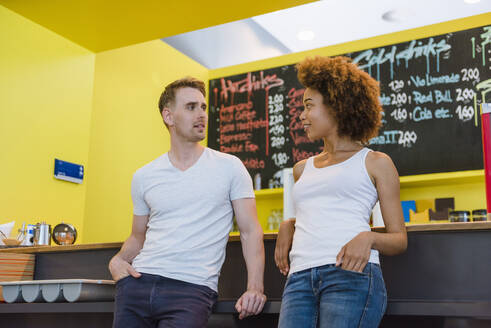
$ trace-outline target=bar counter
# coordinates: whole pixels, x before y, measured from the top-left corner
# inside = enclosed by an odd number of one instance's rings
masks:
[[[412,225],[407,226],[408,236],[408,249],[404,254],[392,257],[379,256],[388,292],[388,307],[380,327],[491,327],[491,222],[471,222],[467,223],[447,223]],[[234,302],[245,291],[247,274],[238,235],[231,234],[227,248],[227,254],[219,282],[219,300],[216,305],[208,327],[276,327],[283,288],[286,278],[280,274],[274,263],[274,252],[276,233],[265,233],[264,238],[266,255],[265,276],[265,291],[268,301],[262,314],[256,317],[240,321],[235,314]],[[34,280],[79,278],[90,279],[111,279],[107,266],[110,259],[120,248],[122,243],[111,243],[10,248],[0,249],[0,253],[36,253]],[[51,327],[111,327],[113,302],[83,303],[32,303],[0,304],[0,327]],[[383,232],[385,228],[375,227],[373,231]]]
[[[121,242],[114,242],[110,243],[97,243],[91,244],[69,245],[41,246],[19,247],[0,248],[0,253],[43,253],[56,252],[77,251],[84,250],[103,249],[120,248],[123,243]],[[487,230],[491,229],[491,221],[485,221],[481,222],[465,222],[417,224],[406,225],[407,232],[438,231],[451,231],[474,230]],[[278,233],[264,233],[264,240],[276,239]],[[232,232],[228,241],[240,241],[240,234]],[[373,227],[371,231],[380,232],[385,232],[385,227]]]

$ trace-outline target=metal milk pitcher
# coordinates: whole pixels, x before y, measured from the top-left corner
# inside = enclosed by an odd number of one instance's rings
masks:
[[[34,227],[34,245],[50,245],[51,243],[51,227],[50,225],[45,223],[46,222],[40,222],[42,223],[37,223]]]

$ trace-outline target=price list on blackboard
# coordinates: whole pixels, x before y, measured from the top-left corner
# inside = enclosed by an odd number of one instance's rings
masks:
[[[480,103],[491,101],[491,25],[477,28],[346,54],[362,69],[380,82],[381,93],[380,98],[384,111],[383,125],[376,137],[370,140],[368,147],[391,155],[401,175],[407,175],[481,169],[483,165],[480,125]],[[209,91],[210,121],[208,131],[208,147],[239,156],[253,177],[261,177],[262,188],[281,187],[281,168],[292,167],[296,162],[319,153],[322,149],[322,142],[310,142],[305,134],[299,117],[303,109],[303,97],[304,89],[297,80],[295,64],[211,80]]]

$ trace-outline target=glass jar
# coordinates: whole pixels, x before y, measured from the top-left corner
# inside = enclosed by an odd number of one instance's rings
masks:
[[[472,211],[472,217],[473,221],[487,221],[487,213],[486,209],[478,209]]]
[[[261,190],[261,175],[260,173],[256,173],[254,177],[254,190]]]
[[[452,222],[469,222],[470,220],[470,212],[468,211],[450,211],[449,214],[449,221]]]

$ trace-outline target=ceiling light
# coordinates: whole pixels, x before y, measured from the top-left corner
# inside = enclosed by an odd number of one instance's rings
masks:
[[[402,20],[402,16],[398,11],[394,10],[389,10],[382,15],[382,19],[388,22],[401,22]]]
[[[303,30],[297,33],[297,38],[302,41],[310,41],[314,39],[315,37],[315,35],[313,31],[309,30]]]
[[[473,4],[478,3],[481,1],[479,0],[464,0],[464,2],[468,4]]]

